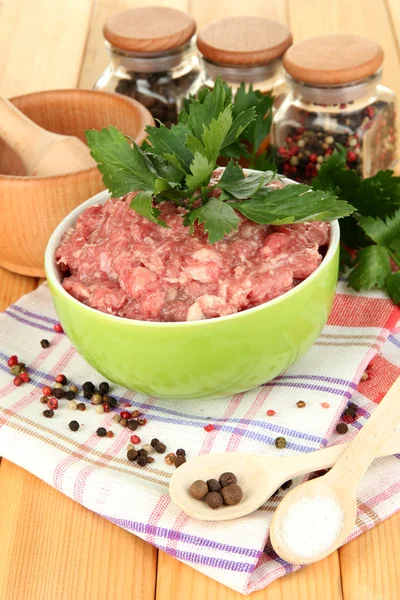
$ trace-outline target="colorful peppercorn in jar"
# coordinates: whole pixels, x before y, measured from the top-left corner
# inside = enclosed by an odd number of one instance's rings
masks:
[[[272,131],[272,142],[275,147],[278,171],[298,181],[309,183],[336,147],[345,147],[348,167],[354,169],[363,177],[373,176],[378,170],[392,168],[396,161],[396,127],[395,96],[391,90],[379,84],[383,59],[383,50],[376,42],[360,36],[339,34],[315,37],[293,45],[285,54],[283,63],[291,90],[275,115]]]
[[[265,18],[250,16],[224,18],[214,22],[204,27],[197,36],[197,45],[202,57],[202,63],[204,68],[206,85],[212,87],[219,74],[235,91],[242,82],[264,93],[273,91],[278,103],[282,100],[284,91],[286,87],[282,63],[282,57],[287,49],[292,43],[292,36],[287,27],[276,21]]]
[[[131,9],[115,14],[106,21],[103,31],[107,48],[111,57],[111,63],[97,81],[94,89],[119,93],[136,99],[152,113],[153,117],[168,126],[175,122],[185,97],[196,92],[200,84],[201,72],[193,39],[196,29],[196,23],[190,15],[182,11],[167,7],[151,6]]]

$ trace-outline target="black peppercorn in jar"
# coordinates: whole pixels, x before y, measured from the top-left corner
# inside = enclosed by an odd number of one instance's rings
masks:
[[[211,88],[219,74],[235,91],[242,82],[264,93],[273,92],[276,98],[275,103],[279,104],[282,100],[286,86],[282,64],[282,57],[292,42],[292,36],[287,27],[276,21],[254,16],[245,16],[241,17],[231,17],[216,21],[204,27],[197,36],[197,45],[202,57],[205,76],[205,84]]]
[[[392,168],[396,161],[396,125],[395,96],[391,90],[379,84],[383,59],[383,50],[376,42],[360,36],[337,34],[312,38],[293,45],[285,54],[283,63],[291,90],[275,115],[272,131],[272,142],[275,147],[278,171],[300,182],[309,183],[317,174],[322,165],[337,147],[345,147],[348,168],[354,169],[363,177],[373,176],[378,170]]]
[[[151,6],[126,10],[109,18],[104,27],[103,31],[107,47],[111,56],[111,63],[95,84],[95,89],[120,93],[135,99],[145,106],[152,114],[154,118],[169,126],[176,121],[185,97],[195,93],[200,85],[200,68],[193,39],[197,25],[190,15],[182,11],[166,7]]]

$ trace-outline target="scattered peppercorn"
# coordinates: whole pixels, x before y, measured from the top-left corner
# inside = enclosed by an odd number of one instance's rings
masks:
[[[127,420],[131,418],[131,413],[128,411],[122,411],[120,414],[121,418]]]
[[[127,425],[127,421],[126,419],[122,419],[120,420],[120,424],[122,427],[126,427]]]
[[[103,414],[104,412],[104,406],[101,404],[95,406],[95,412],[98,414]]]
[[[69,386],[69,391],[75,394],[76,396],[78,393],[78,387],[76,385],[73,385]]]
[[[220,492],[222,488],[222,487],[218,480],[214,479],[210,479],[206,481],[208,488],[209,492]]]
[[[147,456],[147,452],[143,447],[138,451],[139,455],[144,456],[142,455]]]
[[[42,391],[43,395],[47,396],[51,396],[52,394],[52,389],[48,386],[44,386],[42,389]]]
[[[77,409],[83,412],[84,411],[86,410],[86,405],[83,403],[78,403],[77,405]]]
[[[53,387],[53,389],[62,389],[63,385],[60,383],[58,383],[56,382]]]
[[[107,430],[103,427],[99,427],[96,432],[99,437],[105,437],[107,434]]]
[[[352,415],[348,414],[344,414],[342,417],[343,422],[349,424],[353,423],[355,419],[354,418]]]
[[[75,420],[74,420],[69,423],[69,427],[71,430],[72,431],[78,431],[80,427],[79,423]]]
[[[121,418],[120,414],[116,413],[113,418],[114,422],[119,423],[121,422]]]
[[[137,459],[137,464],[142,467],[146,466],[148,463],[148,459],[147,455],[139,455]]]
[[[176,455],[173,453],[168,453],[164,458],[165,463],[169,466],[171,466],[175,464]]]
[[[47,339],[43,339],[40,341],[41,347],[45,349],[49,347],[50,345],[49,341]]]
[[[144,444],[143,447],[144,451],[145,449],[147,453],[150,454],[154,453],[154,448],[149,444]]]
[[[183,449],[177,449],[176,452],[176,456],[184,456],[185,458],[186,454],[186,451]]]
[[[138,429],[139,425],[138,421],[134,419],[129,419],[127,423],[127,427],[132,431],[136,431]]]
[[[156,446],[153,446],[156,452],[160,454],[161,454],[165,453],[166,449],[166,445],[164,443],[160,442],[158,442]]]
[[[114,436],[114,432],[109,430],[108,432],[107,430],[107,437],[109,438],[113,438]]]
[[[214,430],[215,429],[214,425],[210,424],[209,424],[205,426],[204,425],[204,430],[208,432],[210,432]]]
[[[287,443],[286,439],[284,437],[280,436],[275,439],[275,447],[281,449],[286,447]]]
[[[66,385],[67,381],[67,379],[65,375],[63,374],[57,374],[55,378],[55,382],[59,383],[63,385]]]
[[[109,413],[111,409],[109,404],[105,402],[103,403],[104,411],[105,413]]]
[[[223,503],[223,498],[221,494],[217,492],[210,492],[205,496],[205,501],[209,507],[215,510],[221,507]]]
[[[303,401],[299,401],[296,403],[298,408],[304,408],[306,405],[307,404]]]
[[[51,409],[47,409],[43,411],[43,416],[47,417],[48,418],[52,418],[54,415],[54,411]]]
[[[321,405],[321,407],[325,408],[329,408],[330,406],[330,404],[326,402],[322,402]]]
[[[135,410],[131,412],[131,418],[134,418],[135,419],[140,416],[141,412],[142,411],[136,410]]]
[[[361,378],[361,382],[362,380],[363,382],[369,379],[369,375],[367,371],[366,371],[362,374]]]
[[[103,396],[103,401],[108,404],[111,408],[113,408],[117,407],[118,403],[118,401],[113,397],[106,395]]]
[[[18,376],[16,376],[13,380],[13,384],[18,387],[23,383],[21,378],[19,374]]]
[[[31,381],[29,374],[25,371],[23,371],[20,376],[22,381],[25,383],[27,383]]]
[[[95,391],[95,387],[93,383],[89,381],[86,381],[82,386],[83,391],[89,393],[93,394]]]
[[[177,468],[186,462],[186,457],[184,456],[177,456],[174,463],[176,468]]]
[[[10,356],[7,362],[7,364],[10,368],[18,364],[18,359],[17,355],[14,355]]]
[[[130,439],[131,443],[136,444],[140,444],[141,442],[141,441],[140,437],[136,435],[132,435]]]
[[[64,331],[60,323],[59,322],[54,325],[54,331],[58,333],[64,333]]]
[[[240,486],[234,483],[222,488],[221,493],[225,504],[230,505],[236,505],[242,500],[243,496],[243,492]]]
[[[286,482],[282,484],[281,488],[283,489],[281,490],[285,490],[291,487],[292,483],[293,483],[292,480],[290,480],[286,481]]]
[[[200,500],[206,497],[206,496],[209,492],[209,489],[206,482],[202,480],[195,480],[191,485],[189,489],[190,495],[196,499]]]
[[[236,484],[237,483],[237,479],[235,475],[233,473],[229,472],[224,472],[226,473],[221,474],[219,478],[219,482],[222,488],[232,484]]]
[[[52,391],[54,397],[60,400],[61,398],[62,400],[65,396],[65,393],[63,389],[61,388],[54,388]]]
[[[77,394],[73,391],[69,390],[69,391],[64,392],[64,396],[67,400],[71,400],[75,399],[76,395]]]
[[[58,408],[58,400],[55,398],[49,398],[47,404],[48,408],[52,409],[54,410]]]
[[[137,419],[138,424],[141,426],[142,426],[146,425],[147,421],[147,419],[145,418],[139,418],[141,419]]]
[[[106,382],[101,382],[99,386],[99,390],[100,394],[104,395],[109,393],[110,387],[108,383]]]
[[[43,404],[47,404],[48,398],[47,396],[43,396],[40,398],[40,402]]]
[[[336,429],[337,433],[342,434],[346,434],[348,431],[348,426],[345,422],[341,422],[337,424]]]
[[[20,375],[25,369],[19,364],[15,365],[10,368],[10,373],[14,376]]]
[[[267,415],[268,416],[275,416],[276,414],[276,413],[273,409],[269,409],[269,411],[268,409],[266,413]]]
[[[68,408],[71,410],[76,410],[77,408],[77,404],[75,400],[70,400],[68,403]]]
[[[129,461],[133,462],[137,459],[138,455],[138,452],[134,449],[129,449],[127,453],[127,457]]]
[[[96,393],[91,396],[92,403],[95,405],[99,405],[103,403],[103,397],[98,393]]]
[[[147,456],[147,462],[148,464],[153,463],[155,459],[153,457]]]

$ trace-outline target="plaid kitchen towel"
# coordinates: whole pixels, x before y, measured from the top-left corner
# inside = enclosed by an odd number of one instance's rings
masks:
[[[126,448],[131,432],[113,423],[113,413],[98,415],[91,405],[86,412],[71,413],[63,400],[53,419],[45,419],[42,414],[44,406],[39,402],[43,385],[52,383],[57,373],[65,373],[70,381],[79,384],[92,379],[97,385],[103,379],[74,350],[65,335],[55,333],[53,327],[57,319],[47,286],[42,286],[0,315],[0,455],[21,466],[81,504],[218,581],[244,594],[263,588],[277,578],[296,569],[275,555],[268,542],[269,525],[273,510],[282,496],[282,491],[249,517],[220,524],[195,521],[188,517],[172,504],[168,494],[168,483],[174,467],[168,467],[160,455],[152,465],[142,468],[126,459]],[[281,377],[249,392],[206,402],[191,401],[179,402],[160,400],[113,386],[112,393],[122,404],[143,411],[149,423],[139,431],[143,444],[157,436],[167,444],[167,452],[185,447],[189,459],[204,452],[234,451],[273,455],[313,451],[321,447],[351,439],[369,416],[379,399],[400,373],[400,311],[381,293],[356,294],[340,282],[328,325],[308,354]],[[359,512],[353,538],[400,509],[400,465],[399,456],[376,460],[363,481],[359,495]],[[29,367],[31,382],[15,388],[7,364],[7,357],[16,353]],[[345,436],[339,436],[334,429],[349,399],[358,404],[358,417]],[[115,438],[98,438],[95,430],[101,426],[114,430]],[[280,434],[288,440],[285,450],[276,450],[274,440]],[[372,360],[371,378],[358,385],[362,374]],[[72,419],[78,419],[82,425],[78,432],[71,432],[67,425]],[[39,342],[43,337],[50,340],[50,348],[42,349]],[[307,405],[300,410],[295,404],[301,398]],[[265,414],[271,408],[277,414],[271,418]],[[203,429],[209,423],[214,425],[212,432]]]

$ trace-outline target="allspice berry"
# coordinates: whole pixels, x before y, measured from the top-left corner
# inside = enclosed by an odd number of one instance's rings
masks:
[[[221,492],[222,487],[218,480],[214,479],[210,479],[206,481],[209,491],[210,492]]]
[[[222,488],[232,484],[236,484],[237,483],[237,479],[235,475],[234,474],[230,472],[226,472],[226,473],[221,474],[219,478],[219,482]]]
[[[221,492],[225,504],[230,505],[236,505],[242,500],[243,496],[243,492],[240,486],[234,483],[223,488]]]
[[[285,438],[280,436],[276,438],[275,443],[276,448],[282,449],[286,447],[287,443],[287,442]]]
[[[195,480],[191,485],[189,489],[191,496],[199,500],[203,499],[207,496],[209,492],[207,484],[202,480]]]
[[[205,501],[209,507],[213,509],[217,509],[221,507],[223,503],[223,498],[221,494],[217,492],[209,492],[205,498]]]
[[[133,462],[137,459],[138,455],[138,452],[134,449],[129,449],[127,453],[127,457],[129,461]]]
[[[186,462],[186,457],[181,455],[177,455],[179,456],[176,456],[175,461],[174,463],[176,468],[177,468]]]

